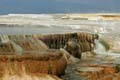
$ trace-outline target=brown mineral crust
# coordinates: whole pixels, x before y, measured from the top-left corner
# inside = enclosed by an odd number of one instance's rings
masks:
[[[74,41],[76,40],[71,39],[73,40],[69,40],[66,44],[65,47],[64,47],[66,51],[67,51],[72,55],[75,57],[80,58],[81,58],[81,53],[82,51],[80,47],[82,47],[76,42]]]
[[[1,78],[4,74],[5,66],[5,62],[1,62],[0,60],[0,76]]]
[[[83,33],[79,33],[77,34],[78,36],[79,42],[84,42],[85,41],[85,37],[84,37]]]
[[[105,76],[101,77],[98,79],[96,80],[120,80],[120,73],[116,73],[112,74],[104,75]]]
[[[105,19],[109,19],[116,20],[120,18],[120,16],[118,15],[107,15],[103,14],[105,15],[99,15],[101,16]]]
[[[46,44],[39,40],[31,38],[31,39],[16,40],[15,40],[4,43],[0,43],[0,54],[7,54],[5,55],[9,54],[13,54],[17,52],[23,53],[21,52],[24,51],[31,51],[29,52],[36,51],[45,50],[49,49]]]
[[[97,39],[95,35],[96,34],[92,34],[83,32],[81,33],[73,33],[59,34],[52,34],[46,35],[38,36],[38,39],[43,41],[45,43],[51,48],[60,49],[58,48],[63,48],[68,41],[69,40],[74,38],[74,40],[75,38],[77,42],[85,42],[94,43],[94,40]]]
[[[17,44],[23,48],[23,50],[28,51],[33,50],[37,50],[38,48],[32,44],[29,40],[19,40],[14,42],[16,42],[16,44]]]
[[[40,73],[44,73],[58,75],[62,75],[62,74],[64,71],[67,65],[67,63],[63,57],[61,57],[61,58],[57,60],[53,60],[52,62],[52,60],[44,61],[39,61],[29,60],[24,62],[23,60],[25,67],[27,72],[30,73],[35,73],[39,72]]]
[[[13,45],[9,42],[8,43],[4,43],[0,44],[0,53],[5,52],[15,52]]]
[[[58,49],[62,47],[63,48],[65,44],[69,39],[73,38],[77,39],[77,34],[75,33],[72,33],[68,34],[54,34],[44,35],[37,38],[41,40],[44,42],[51,48],[53,48]]]
[[[114,74],[109,74],[105,76],[98,79],[99,80],[120,80],[120,73],[116,73]]]
[[[38,60],[44,60],[42,61],[49,60],[53,60],[60,59],[62,56],[63,55],[61,51],[60,50],[50,49],[48,50],[43,51],[29,52],[24,52],[23,54],[11,53],[11,55],[7,54],[9,55],[5,54],[6,55],[2,54],[4,55],[0,55],[0,60],[12,60],[10,61],[19,60],[17,61],[22,60],[32,60],[32,59],[36,60],[40,61]]]
[[[116,66],[108,64],[93,64],[88,66],[95,67],[99,67],[104,68],[104,73],[107,74],[111,74],[119,72],[118,71],[116,67]]]
[[[41,41],[33,38],[32,39],[28,39],[18,40],[13,41],[18,45],[25,51],[30,51],[41,50],[45,50],[49,48]]]
[[[97,39],[98,39],[98,35],[96,34],[92,34],[83,32],[81,33],[77,33],[78,38],[79,42],[87,42],[85,41],[92,43],[94,43],[94,40]]]
[[[81,67],[80,67],[77,69],[75,70],[80,73],[80,75],[85,77],[89,79],[87,80],[120,80],[120,74],[115,66],[116,65],[108,64],[94,64],[90,63],[92,64],[82,64]]]
[[[8,35],[8,38],[13,41],[13,40],[17,40],[24,39],[27,37],[24,35]]]
[[[85,77],[91,80],[97,80],[97,78],[99,78],[104,75],[103,74],[104,69],[103,68],[93,67],[81,67],[76,70],[80,73],[80,75]]]
[[[88,42],[81,42],[77,43],[74,39],[70,40],[66,43],[66,44],[64,48],[66,50],[72,55],[75,57],[80,58],[81,58],[81,53],[83,52],[92,51],[93,49],[92,44]]]
[[[0,65],[1,63],[0,68],[0,74],[3,75],[5,70],[6,69],[8,68],[12,70],[12,73],[19,73],[15,70],[17,69],[20,70],[22,65],[24,67],[25,67],[26,74],[27,73],[44,73],[49,74],[58,75],[58,76],[63,74],[65,69],[67,65],[67,62],[65,58],[61,52],[60,50],[48,50],[44,51],[42,54],[42,52],[26,54],[26,53],[19,55],[15,54],[11,55],[0,55]],[[19,66],[14,66],[16,65],[21,65]]]
[[[93,34],[84,32],[81,32],[77,33],[72,33],[58,34],[41,35],[35,35],[37,36],[31,35],[8,35],[9,39],[12,41],[14,41],[19,45],[25,50],[35,50],[37,49],[38,51],[39,47],[38,46],[40,45],[35,46],[37,45],[34,43],[35,41],[36,43],[36,39],[43,41],[48,47],[56,49],[63,48],[69,39],[74,39],[72,38],[76,39],[77,42],[86,42],[86,41],[90,43],[94,43],[94,40],[97,39],[98,39],[98,35],[97,34]],[[30,39],[31,37],[34,41],[34,42],[33,43]]]
[[[30,73],[32,74],[28,74],[33,77],[35,76],[39,78],[40,76],[40,79],[44,80],[48,80],[50,79],[46,79],[49,77],[50,77],[52,78],[50,80],[53,79],[51,80],[63,80],[58,77],[54,75],[41,73],[36,73],[38,74],[34,73]]]
[[[83,42],[79,43],[79,44],[82,52],[91,51],[92,49],[92,47],[90,43],[86,42]]]

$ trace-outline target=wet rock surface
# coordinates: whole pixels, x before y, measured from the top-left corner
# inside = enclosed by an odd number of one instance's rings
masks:
[[[1,79],[0,80],[63,80],[58,77],[54,75],[44,74],[38,74],[34,75],[36,74],[32,75],[34,74],[29,74],[29,75],[25,73],[20,74],[22,75],[18,74],[20,75],[11,75],[7,74]]]
[[[44,42],[51,48],[57,49],[62,48],[63,48],[68,41],[72,39],[77,40],[75,41],[79,43],[80,42],[85,42],[94,43],[94,40],[97,39],[98,39],[98,35],[97,34],[93,34],[89,33],[80,32],[78,33],[73,33],[59,34],[52,34],[46,35],[38,36],[38,39],[42,40]]]
[[[120,78],[119,66],[115,60],[111,62],[112,61],[107,60],[103,60],[102,57],[96,57],[98,56],[92,57],[93,56],[85,58],[84,58],[73,64],[68,65],[68,68],[67,66],[65,77],[64,75],[63,79],[68,80],[119,80]],[[118,68],[116,67],[118,66]]]
[[[66,68],[67,64],[67,62],[65,58],[62,53],[58,50],[48,50],[44,51],[42,53],[42,51],[38,53],[39,52],[35,53],[36,52],[32,53],[25,53],[21,55],[13,54],[10,55],[8,54],[9,55],[5,54],[7,55],[1,54],[0,57],[0,65],[1,63],[0,70],[1,76],[5,74],[5,70],[9,70],[7,71],[12,74],[16,74],[20,72],[21,68],[24,67],[25,71],[27,74],[34,73],[43,73],[57,75],[59,76],[63,74]]]
[[[40,67],[39,66],[48,65],[48,62],[44,64],[45,63],[39,62],[41,61],[45,62],[48,58],[42,57],[37,55],[28,56],[28,54],[37,54],[41,53],[41,50],[55,49],[63,48],[65,46],[69,39],[76,39],[77,43],[79,43],[81,55],[81,59],[77,59],[72,56],[73,55],[67,54],[67,58],[69,58],[67,61],[68,65],[64,76],[63,74],[61,78],[64,80],[120,80],[120,62],[120,54],[119,56],[120,50],[120,42],[119,44],[120,38],[119,32],[120,28],[119,27],[120,23],[119,18],[119,13],[118,15],[114,14],[114,15],[99,14],[95,17],[91,17],[85,14],[83,17],[81,14],[56,14],[50,15],[51,17],[47,19],[45,17],[48,15],[43,15],[41,16],[46,16],[41,19],[38,14],[35,19],[33,19],[35,15],[20,15],[12,14],[14,15],[9,14],[11,15],[0,16],[1,20],[0,29],[1,34],[12,34],[10,35],[0,35],[0,54],[3,58],[0,57],[1,58],[0,67],[1,67],[0,71],[0,75],[4,77],[0,80],[42,80],[40,79],[47,80],[52,80],[56,79],[60,80],[54,75],[42,74],[35,73],[36,70],[36,72],[40,70],[41,71]],[[53,59],[51,60],[53,61],[57,59],[57,61],[62,57],[52,55],[49,60]],[[89,52],[91,48],[88,44],[88,43],[92,44],[92,47],[97,49],[95,51],[91,51],[91,53]],[[97,35],[91,33],[98,33],[101,39],[101,40],[94,42],[95,39],[99,39]],[[59,65],[55,67],[57,67],[59,73],[61,66],[62,65]],[[27,71],[29,72],[28,73],[24,72],[26,71],[25,66],[29,67],[28,68]],[[71,49],[74,56],[74,50],[75,52],[74,47]],[[12,57],[7,57],[9,58],[4,57],[7,55],[14,56]],[[59,61],[57,64],[61,63],[65,62],[62,59],[60,63]],[[46,34],[48,35],[42,35],[39,33]],[[46,69],[41,69],[46,72]],[[17,34],[23,34],[23,35],[15,35]],[[28,74],[30,72],[34,72],[34,73]],[[27,58],[25,55],[22,54],[27,54]],[[75,32],[79,32],[81,33],[73,33]],[[42,63],[42,65],[39,65],[39,63]],[[66,32],[71,32],[67,34],[66,33]],[[91,32],[89,33],[91,34],[87,33],[84,32]],[[28,35],[24,35],[25,34],[32,34]],[[33,34],[35,34],[37,35],[32,35]],[[78,56],[77,54],[75,57]],[[21,60],[22,58],[23,62]],[[5,73],[5,75],[2,74]],[[93,45],[96,44],[98,45]],[[29,65],[24,65],[27,64]]]
[[[95,47],[94,41],[100,37],[96,34],[87,33],[83,32],[79,32],[77,33],[73,33],[59,34],[52,34],[39,36],[38,39],[42,41],[48,46],[49,46],[50,49],[54,49],[52,48],[57,49],[64,48],[66,50],[75,57],[80,58],[81,58],[81,54],[82,52],[93,51],[94,49],[94,45]]]
[[[59,76],[64,80],[119,80],[120,78],[120,73],[119,61],[120,60],[116,61],[117,59],[112,56],[106,55],[101,55],[94,53],[95,43],[96,45],[95,40],[98,39],[98,35],[94,34],[82,33],[71,33],[69,34],[62,34],[42,35],[20,35],[18,36],[14,35],[10,36],[12,35],[7,36],[7,42],[5,42],[1,43],[0,50],[0,64],[1,62],[0,69],[0,74],[1,78],[5,74],[15,77],[19,77],[18,75],[14,76],[12,75],[19,74],[25,72],[26,75],[33,74],[45,73]],[[62,51],[58,49],[60,48],[64,48],[67,45],[68,50],[66,49],[65,51],[61,52]],[[81,56],[81,59],[76,59],[72,56],[74,56],[77,58]],[[70,52],[66,54],[64,53],[68,51],[68,52]],[[68,47],[67,43],[70,43]],[[99,53],[99,48],[98,51],[95,51]],[[107,44],[103,42],[103,44],[105,44],[106,45]],[[75,54],[75,51],[79,51],[77,52]],[[105,50],[102,52],[105,53]],[[106,49],[109,50],[110,48]],[[73,40],[73,42],[70,41]],[[99,42],[98,40],[97,44]],[[37,79],[39,80],[41,78]],[[101,49],[101,51],[100,54],[102,51]],[[66,68],[67,65],[67,70]]]

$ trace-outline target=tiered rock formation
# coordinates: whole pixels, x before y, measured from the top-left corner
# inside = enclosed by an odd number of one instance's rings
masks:
[[[82,76],[86,78],[88,79],[86,80],[119,80],[120,79],[119,75],[120,75],[118,70],[115,65],[109,64],[87,64],[83,66],[82,66],[75,70],[80,73],[80,76]]]
[[[67,45],[68,45],[69,41],[75,40],[72,42],[78,45],[77,46],[79,51],[79,57],[80,57],[82,52],[88,51],[92,51],[93,50],[94,42],[95,39],[98,39],[98,35],[94,34],[82,33],[70,33],[68,34],[60,34],[42,35],[5,35],[5,37],[3,38],[8,40],[2,41],[0,43],[0,71],[0,77],[2,77],[6,75],[7,72],[7,75],[11,75],[20,74],[24,72],[27,74],[39,74],[41,73],[46,74],[50,74],[60,76],[63,74],[64,74],[67,64],[67,59],[61,50],[58,49],[63,48],[64,48],[73,55],[76,57],[78,57],[78,53],[75,53],[76,48],[72,43],[71,46],[74,46],[69,50],[71,51],[67,50],[70,48]],[[65,48],[65,46],[67,46],[68,48]],[[2,38],[4,37],[0,37]]]
[[[1,70],[0,73],[2,75],[4,75],[5,70],[9,69],[8,70],[8,72],[12,74],[19,73],[19,69],[20,71],[23,66],[25,70],[25,71],[27,74],[36,73],[44,73],[49,74],[58,75],[58,76],[63,74],[65,69],[67,65],[67,62],[65,58],[62,53],[58,50],[48,50],[39,52],[34,52],[28,53],[30,52],[24,53],[21,55],[16,54],[12,54],[8,55],[9,54],[3,55],[5,54],[1,55],[0,56],[0,65],[1,63],[0,70]]]
[[[83,33],[71,33],[67,34],[55,34],[47,35],[39,36],[38,38],[48,45],[50,49],[51,48],[57,49],[64,48],[69,52],[69,53],[78,58],[81,58],[81,53],[84,52],[89,51],[93,51],[94,49],[95,44],[94,43],[95,39],[98,39],[98,35],[97,34]]]
[[[97,39],[98,39],[98,35],[97,34],[83,33],[69,33],[65,34],[56,34],[44,35],[37,37],[44,42],[51,48],[57,49],[62,48],[63,48],[68,41],[72,39],[77,40],[75,41],[80,43],[84,42],[88,42],[94,44],[94,40]]]
[[[42,73],[55,75],[60,76],[64,74],[67,65],[67,61],[65,57],[62,52],[58,49],[50,49],[41,41],[31,37],[31,38],[26,37],[22,39],[18,38],[19,39],[9,39],[9,41],[4,43],[0,43],[0,71],[0,78],[4,77],[6,74],[11,76],[19,74],[18,75],[23,73],[23,68],[26,75],[33,74],[40,74]],[[56,78],[55,80],[57,80]]]

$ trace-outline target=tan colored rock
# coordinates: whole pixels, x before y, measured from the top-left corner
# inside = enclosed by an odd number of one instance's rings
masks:
[[[8,74],[4,75],[4,77],[0,80],[63,80],[54,75],[44,74],[30,75],[29,75],[25,73],[21,74],[23,75],[10,75]]]
[[[75,39],[77,43],[78,41],[78,43],[81,42],[85,42],[94,43],[94,40],[97,39],[98,39],[98,35],[97,34],[93,34],[82,32],[80,33],[72,33],[58,34],[52,34],[46,35],[38,36],[38,39],[41,40],[51,48],[57,49],[62,48],[64,47],[67,42],[71,39]]]
[[[80,67],[75,70],[81,74],[79,75],[86,77],[91,80],[97,80],[97,78],[99,78],[104,75],[103,74],[104,69],[103,68],[95,67]]]
[[[0,53],[1,53],[14,52],[15,52],[15,50],[11,42],[6,42],[8,43],[1,43],[0,46]]]
[[[115,66],[111,64],[94,64],[90,63],[92,64],[80,64],[82,65],[75,70],[80,73],[80,76],[82,76],[86,78],[88,78],[88,80],[119,80],[120,78],[120,74],[119,74],[117,69],[116,66]]]
[[[105,64],[97,64],[99,65],[94,65],[92,66],[104,68],[104,73],[107,74],[113,74],[118,72],[117,68],[115,67],[117,66],[111,65],[107,64],[109,65]]]
[[[49,49],[47,45],[41,41],[33,38],[30,38],[30,39],[16,40],[17,41],[13,41],[23,49],[23,51],[32,51],[41,50],[45,50]]]
[[[29,53],[29,52],[19,55],[18,54],[4,55],[0,55],[0,71],[1,69],[0,74],[1,74],[0,76],[3,76],[5,73],[4,74],[5,70],[9,70],[7,71],[11,74],[17,74],[21,73],[23,67],[24,69],[24,71],[28,74],[35,73],[33,74],[38,73],[43,73],[56,75],[60,76],[60,75],[64,74],[67,64],[66,58],[64,57],[63,53],[59,50],[48,50],[44,51],[38,52],[33,52]]]

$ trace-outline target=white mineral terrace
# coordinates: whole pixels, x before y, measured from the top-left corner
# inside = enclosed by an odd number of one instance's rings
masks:
[[[7,38],[8,33],[10,35],[15,35],[20,34],[18,35],[32,34],[37,35],[41,34],[60,33],[81,32],[95,33],[99,34],[99,40],[96,40],[95,43],[96,45],[94,51],[96,55],[95,54],[95,58],[101,58],[97,60],[101,60],[102,63],[102,60],[105,64],[105,61],[108,62],[112,63],[113,60],[113,63],[118,62],[120,65],[120,41],[120,14],[9,14],[7,15],[0,15],[0,42],[5,43],[9,41],[8,36]],[[55,79],[49,75],[47,75],[40,77],[27,74],[23,66],[23,72],[20,73],[22,74],[10,75],[9,72],[10,74],[9,70],[11,71],[13,71],[9,69],[8,71],[6,68],[6,73],[3,78],[3,80],[58,80],[60,79]],[[74,78],[69,80],[77,80],[74,75],[72,71],[73,70],[76,68],[72,66],[76,66],[76,64],[74,65],[72,65],[70,70],[68,68],[68,72],[70,72],[70,76],[68,77],[72,77]],[[107,52],[106,47],[106,46],[99,41],[102,40],[109,44],[110,48]],[[18,50],[22,51],[22,49],[17,45],[12,43],[15,47],[16,45],[16,50],[18,47]],[[93,68],[89,68],[89,70],[93,70]],[[81,55],[84,56],[84,55],[85,54]],[[73,62],[75,61],[74,59]],[[87,53],[86,55],[88,55]],[[82,58],[84,58],[83,56]],[[98,59],[94,59],[96,60]],[[84,70],[86,70],[85,68]],[[68,74],[67,72],[66,74]],[[102,80],[101,78],[100,80]],[[117,80],[119,80],[118,78]],[[72,62],[72,59],[71,60]],[[76,76],[76,73],[75,74]]]
[[[120,32],[115,28],[120,29],[120,19],[119,14],[106,14],[108,15],[107,18],[105,16],[105,20],[102,15],[106,16],[103,14],[9,14],[7,15],[0,15],[0,32],[1,34],[20,33],[37,33],[41,32],[44,33],[46,32],[55,33],[55,31],[59,33],[62,32],[68,32],[85,31],[99,33],[107,33],[112,31],[115,32]],[[15,27],[11,29],[10,27]],[[28,30],[28,27],[32,27],[30,28]],[[8,28],[3,28],[6,27]],[[27,26],[27,31],[26,29]],[[18,31],[15,30],[17,29]]]

